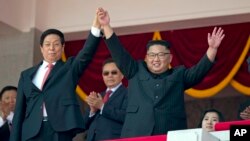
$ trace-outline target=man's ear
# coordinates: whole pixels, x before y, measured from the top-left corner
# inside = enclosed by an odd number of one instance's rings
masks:
[[[169,63],[171,63],[173,58],[173,55],[171,53],[169,57],[171,57],[169,59]]]
[[[146,61],[147,55],[147,53],[144,58],[144,61]]]
[[[171,64],[173,57],[173,56],[174,55],[170,54],[169,58],[170,56],[169,61],[168,69],[171,69],[172,68]]]
[[[43,48],[40,44],[40,50],[42,53],[42,48]]]

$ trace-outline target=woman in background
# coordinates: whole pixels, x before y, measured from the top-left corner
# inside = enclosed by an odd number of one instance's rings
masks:
[[[222,114],[222,113],[215,109],[209,109],[205,111],[204,111],[202,115],[201,119],[198,125],[198,128],[202,128],[207,131],[210,132],[215,130],[215,128],[214,128],[216,123],[221,122],[225,121],[224,120],[224,118]]]

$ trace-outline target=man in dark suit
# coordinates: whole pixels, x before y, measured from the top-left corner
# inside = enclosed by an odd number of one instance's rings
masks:
[[[86,113],[84,118],[86,129],[89,129],[87,133],[87,141],[96,141],[110,139],[120,138],[121,132],[125,117],[126,112],[127,100],[127,91],[126,87],[122,85],[122,80],[124,76],[122,74],[112,59],[107,59],[103,64],[102,76],[104,82],[107,87],[106,91],[99,94],[95,92],[91,92],[87,99],[87,102],[90,108]]]
[[[135,61],[123,47],[115,33],[113,31],[110,25],[110,21],[108,13],[104,9],[100,8],[98,15],[98,19],[103,29],[106,40],[105,40],[112,57],[121,71],[128,80],[128,104],[126,116],[121,137],[127,137],[142,136],[164,134],[171,130],[175,130],[187,128],[184,100],[184,90],[188,89],[201,81],[212,67],[219,45],[224,37],[223,30],[215,28],[212,34],[208,34],[208,43],[209,47],[204,57],[200,60],[198,64],[188,69],[183,66],[169,69],[169,65],[172,59],[172,55],[169,48],[169,42],[161,40],[155,41],[149,41],[147,47],[147,52],[144,61]]]
[[[75,91],[78,81],[91,60],[98,46],[100,38],[98,34],[91,31],[83,48],[76,57],[70,57],[65,63],[61,59],[62,53],[64,49],[65,42],[63,33],[56,29],[49,29],[42,33],[40,40],[40,47],[44,60],[37,65],[22,72],[20,78],[18,86],[18,92],[15,113],[13,123],[13,129],[11,133],[10,141],[72,141],[72,139],[77,133],[82,132],[84,128],[83,123],[83,119],[77,99]],[[95,17],[92,28],[99,28],[100,26]],[[46,75],[48,75],[47,79],[45,81]]]
[[[9,127],[8,122],[5,122],[0,128],[0,137],[1,141],[9,141],[10,132],[10,128]]]
[[[10,133],[11,126],[14,113],[13,112],[15,108],[17,92],[17,88],[14,86],[6,86],[1,90],[0,95],[0,137],[1,141],[9,141]]]

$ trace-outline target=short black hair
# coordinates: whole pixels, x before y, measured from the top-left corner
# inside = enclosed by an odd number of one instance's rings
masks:
[[[171,43],[167,41],[163,40],[150,40],[147,44],[146,46],[147,50],[152,46],[155,45],[161,45],[165,47],[167,48],[165,49],[170,49]]]
[[[56,29],[49,29],[45,31],[44,31],[41,36],[40,39],[40,44],[42,47],[45,37],[51,34],[54,34],[59,36],[60,38],[61,44],[63,45],[65,43],[64,34],[60,31]]]
[[[219,122],[224,122],[225,121],[224,117],[221,112],[215,109],[208,109],[204,111],[201,116],[198,126],[198,128],[201,128],[202,126],[202,122],[206,114],[207,113],[212,112],[217,113],[217,114],[219,118]]]
[[[1,90],[0,95],[0,99],[2,99],[2,97],[4,93],[4,92],[8,91],[13,90],[17,91],[17,87],[9,85],[7,86],[6,86]]]
[[[111,58],[109,58],[105,60],[102,65],[102,69],[106,64],[112,63],[115,63],[115,61]]]

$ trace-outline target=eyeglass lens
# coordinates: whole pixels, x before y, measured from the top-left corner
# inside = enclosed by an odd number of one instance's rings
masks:
[[[112,71],[110,72],[108,71],[104,71],[103,74],[104,76],[108,76],[109,74],[114,75],[115,75],[119,72],[116,71]]]

